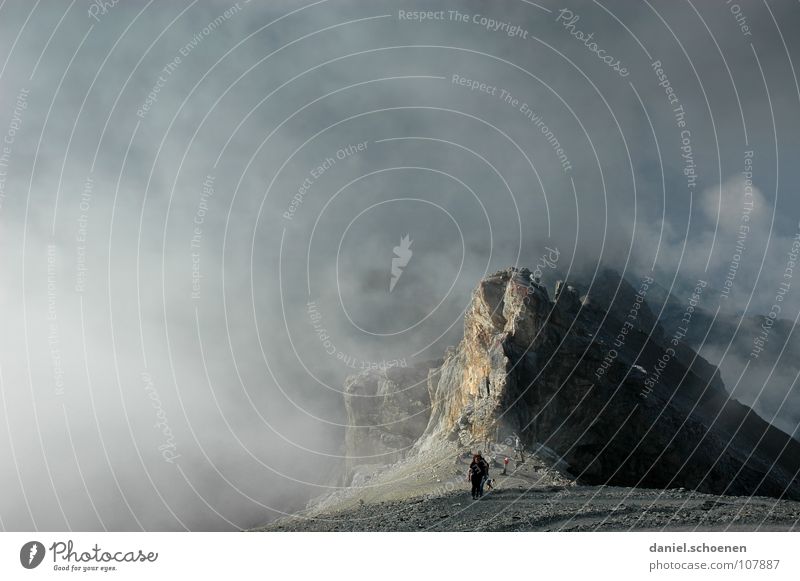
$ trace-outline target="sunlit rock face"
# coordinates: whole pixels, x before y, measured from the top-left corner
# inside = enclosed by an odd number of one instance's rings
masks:
[[[426,364],[410,369],[365,373],[348,380],[345,396],[352,426],[347,435],[348,455],[384,454],[375,462],[387,462],[400,456],[409,457],[444,440],[457,441],[467,447],[518,436],[527,451],[543,450],[555,455],[575,478],[584,483],[658,488],[683,487],[711,493],[799,498],[800,444],[728,396],[716,369],[700,357],[677,336],[665,334],[645,301],[647,278],[636,289],[612,270],[602,272],[580,290],[570,283],[558,282],[552,296],[526,269],[510,268],[480,280],[464,320],[464,339],[453,349],[449,349],[440,365]],[[358,394],[376,395],[358,402],[352,397]]]

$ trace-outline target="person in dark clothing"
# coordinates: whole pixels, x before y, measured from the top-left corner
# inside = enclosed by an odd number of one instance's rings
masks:
[[[483,458],[479,451],[476,455],[478,465],[480,469],[481,473],[481,478],[479,488],[479,492],[478,496],[481,497],[483,496],[484,486],[489,477],[489,465],[487,461]]]
[[[475,454],[469,467],[467,478],[471,482],[472,488],[472,497],[475,501],[480,495],[483,478],[483,471],[478,460],[479,460],[479,456]]]

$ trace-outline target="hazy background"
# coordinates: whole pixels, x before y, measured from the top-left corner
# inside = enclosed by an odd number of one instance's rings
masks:
[[[702,307],[731,321],[770,312],[800,220],[798,148],[800,92],[795,69],[800,11],[794,2],[605,2],[598,3],[331,1],[311,2],[121,2],[103,11],[94,3],[8,0],[0,4],[0,140],[0,215],[0,526],[5,529],[214,530],[250,527],[302,507],[308,498],[331,490],[329,477],[343,451],[342,381],[349,372],[384,361],[429,359],[460,338],[461,316],[479,276],[510,265],[535,266],[548,247],[559,249],[559,271],[591,278],[600,266],[615,267],[632,279],[652,271],[682,301],[699,277],[710,283]],[[746,376],[748,331],[735,351],[718,342],[703,349],[738,398],[791,434],[800,419],[795,370],[784,361],[752,361]],[[734,255],[742,216],[744,152],[753,151],[754,210],[729,299],[719,296]],[[683,108],[698,180],[687,188],[680,128],[651,64],[659,60]],[[581,17],[575,24],[630,73],[619,76],[556,20],[562,7]],[[393,249],[408,234],[413,254],[393,292],[388,291]],[[541,117],[570,160],[565,172],[545,134],[519,110],[523,102]],[[795,280],[782,303],[780,317],[794,323],[800,304],[800,280]],[[487,29],[472,20],[475,14],[520,26],[526,39]],[[399,19],[398,10],[445,10],[445,21],[416,22]],[[496,87],[495,96],[452,83],[455,74]],[[291,200],[306,179],[312,182],[288,220]],[[161,76],[161,88],[148,111],[137,114]],[[339,149],[365,142],[363,151],[337,158]],[[749,35],[739,28],[732,5],[746,18]],[[329,158],[335,160],[315,179],[309,173]],[[449,9],[466,14],[468,22],[450,20]],[[202,194],[210,175],[214,195]],[[500,98],[504,88],[517,105]]]

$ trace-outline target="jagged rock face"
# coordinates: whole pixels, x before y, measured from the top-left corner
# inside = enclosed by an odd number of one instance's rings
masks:
[[[424,448],[439,438],[459,438],[464,442],[501,439],[512,432],[518,434],[529,451],[544,445],[561,456],[574,476],[587,483],[651,487],[684,487],[712,493],[751,494],[800,498],[797,473],[800,468],[800,444],[759,418],[750,409],[729,398],[715,369],[685,345],[666,336],[644,304],[635,320],[626,318],[637,291],[617,275],[604,273],[600,286],[579,301],[577,289],[559,283],[555,302],[543,287],[533,282],[527,269],[508,269],[483,279],[476,289],[464,323],[464,340],[446,356],[441,368],[429,371],[431,414],[428,427],[417,445]]]
[[[347,470],[352,472],[356,466],[386,464],[397,460],[410,450],[428,425],[430,402],[427,382],[429,369],[440,364],[440,360],[421,364],[411,367],[394,367],[370,370],[348,377],[345,383],[344,398],[348,421],[346,440],[348,463]]]
[[[514,337],[540,348],[548,339],[546,332],[537,334],[536,319],[547,314],[537,311],[547,300],[546,290],[525,279],[529,272],[523,271],[492,276],[483,280],[475,291],[465,319],[465,335],[458,348],[447,357],[440,370],[432,375],[431,388],[432,411],[429,432],[441,435],[442,430],[450,433],[453,429],[466,430],[473,439],[483,440],[498,436],[498,420],[502,415],[506,405],[510,404],[509,395],[516,390],[507,384],[514,379],[509,349],[514,347],[510,339]],[[537,353],[532,349],[523,357],[535,359]]]

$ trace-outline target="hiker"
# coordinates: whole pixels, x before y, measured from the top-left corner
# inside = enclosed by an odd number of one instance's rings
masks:
[[[524,463],[525,461],[524,456],[524,452],[519,436],[515,434],[515,442],[514,446],[515,452],[515,461],[518,455],[520,463]]]
[[[481,489],[483,478],[483,470],[479,462],[480,456],[478,454],[474,455],[467,474],[467,480],[471,482],[472,488],[472,496],[473,500],[478,499],[481,494]]]
[[[479,497],[483,497],[484,486],[489,477],[489,465],[487,461],[483,458],[480,452],[476,453],[478,465],[481,471],[481,479],[479,489]]]
[[[503,470],[502,474],[505,475],[507,474],[507,467],[509,463],[509,459],[508,457],[504,457],[503,466]]]

